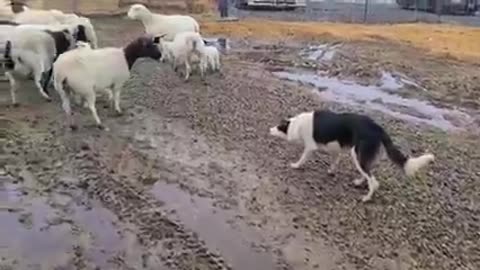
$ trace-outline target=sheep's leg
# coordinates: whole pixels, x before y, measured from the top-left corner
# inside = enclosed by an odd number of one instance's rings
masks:
[[[18,106],[18,104],[16,100],[16,96],[17,84],[15,79],[11,73],[7,71],[6,73],[5,71],[5,75],[8,79],[10,84],[10,90],[11,98],[13,106]]]
[[[87,93],[88,93],[86,97],[85,98],[89,108],[97,125],[100,129],[104,129],[104,127],[101,122],[98,116],[97,111],[95,105],[96,99],[96,95],[93,89],[89,89]]]
[[[111,88],[107,88],[103,90],[105,92],[103,93],[107,95],[107,97],[108,101],[106,105],[104,105],[104,108],[109,108],[110,106],[114,106],[114,98],[113,93]]]
[[[113,91],[114,99],[114,106],[115,110],[119,116],[120,114],[121,116],[122,112],[119,104],[120,102],[120,96],[122,88],[122,85],[115,85],[114,88],[114,93]]]
[[[191,71],[191,67],[189,63],[188,64],[188,60],[185,60],[185,81],[188,81]]]
[[[206,59],[203,57],[202,56],[199,64],[200,74],[203,81],[205,78],[206,67],[205,69],[206,62]]]
[[[114,97],[111,89],[108,88],[106,89],[105,90],[107,94],[107,97],[109,102],[113,102],[113,99]]]
[[[42,85],[43,91],[47,94],[49,94],[48,87],[49,83],[50,83],[53,71],[53,68],[51,68],[46,74]]]
[[[220,70],[221,67],[220,58],[218,55],[215,59],[216,61],[216,70]]]
[[[42,87],[41,82],[43,72],[35,72],[34,77],[35,84],[38,89],[40,93],[47,101],[51,101],[51,100],[50,96],[46,93],[44,91]]]

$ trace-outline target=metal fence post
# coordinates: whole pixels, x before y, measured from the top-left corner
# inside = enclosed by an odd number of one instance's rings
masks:
[[[364,23],[367,22],[368,7],[369,1],[370,0],[365,0],[364,11],[364,17],[363,19]]]
[[[311,6],[311,2],[310,0],[306,0],[306,6],[305,10],[306,16],[307,21],[311,19],[311,9],[310,11]]]
[[[436,0],[436,9],[437,19],[437,23],[441,23],[441,17],[443,9],[443,1],[441,0]]]
[[[418,14],[418,0],[415,0],[414,4],[415,3],[414,18],[415,22],[418,22],[419,21]]]

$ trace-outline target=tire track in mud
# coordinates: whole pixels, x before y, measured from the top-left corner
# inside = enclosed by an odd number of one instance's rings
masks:
[[[111,176],[106,167],[100,162],[95,154],[85,148],[74,156],[72,163],[81,187],[86,189],[90,196],[101,201],[105,207],[114,212],[120,220],[134,224],[139,227],[138,241],[158,254],[149,254],[159,256],[166,266],[176,269],[204,269],[227,270],[232,269],[221,256],[208,250],[203,241],[199,239],[195,232],[187,231],[182,225],[167,218],[160,210],[163,204],[152,196],[145,193],[127,182],[120,181]],[[160,248],[157,244],[161,244]]]

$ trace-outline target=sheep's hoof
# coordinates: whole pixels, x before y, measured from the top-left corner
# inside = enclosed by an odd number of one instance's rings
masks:
[[[50,98],[46,98],[47,103],[48,102],[52,102],[52,98],[48,97]]]
[[[124,115],[123,111],[116,111],[116,114],[114,114],[118,117],[120,117]]]
[[[70,127],[71,130],[74,131],[78,130],[78,126],[74,124],[71,124]]]
[[[107,128],[102,124],[97,124],[96,127],[100,130],[107,130]]]
[[[13,103],[11,106],[14,108],[17,108],[21,105],[18,103]]]

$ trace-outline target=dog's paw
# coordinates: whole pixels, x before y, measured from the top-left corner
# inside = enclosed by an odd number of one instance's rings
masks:
[[[292,163],[291,162],[290,167],[294,169],[299,169],[300,168],[300,164],[296,163]]]

